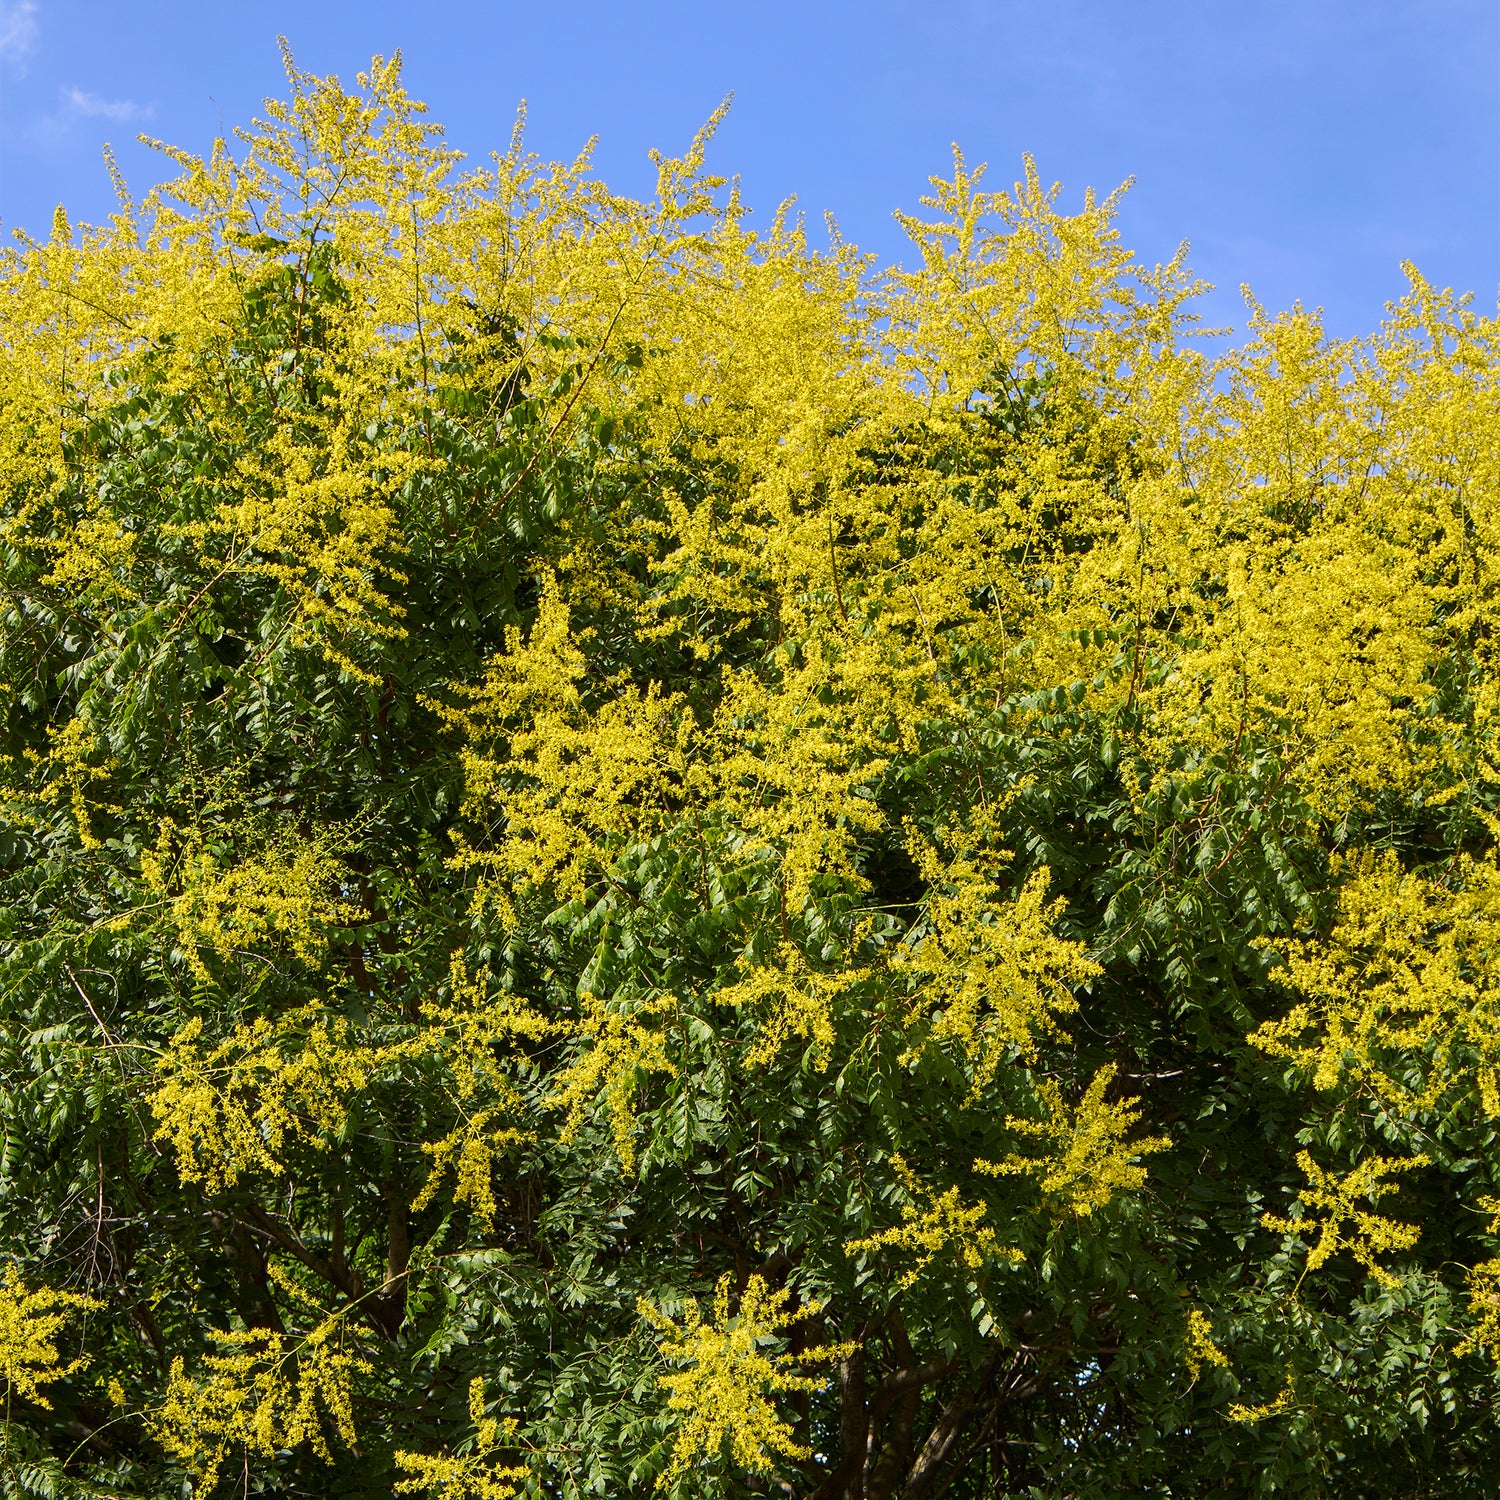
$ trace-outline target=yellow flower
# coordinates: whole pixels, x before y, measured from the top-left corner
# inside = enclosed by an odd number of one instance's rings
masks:
[[[915,1262],[900,1274],[897,1284],[903,1290],[914,1285],[940,1256],[951,1256],[962,1269],[973,1271],[992,1261],[1019,1265],[1026,1257],[1017,1247],[1002,1244],[993,1225],[988,1222],[988,1208],[982,1203],[964,1204],[955,1186],[935,1195],[924,1188],[899,1153],[892,1156],[892,1164],[912,1200],[902,1205],[903,1223],[869,1237],[847,1242],[844,1253],[854,1255],[887,1248],[916,1256]]]
[[[712,1323],[704,1321],[696,1302],[690,1301],[684,1321],[678,1324],[643,1299],[639,1313],[664,1336],[660,1350],[667,1360],[687,1367],[659,1377],[659,1384],[669,1392],[668,1409],[682,1414],[670,1463],[658,1482],[661,1487],[702,1461],[714,1461],[725,1454],[736,1467],[758,1473],[773,1473],[776,1457],[803,1458],[812,1450],[796,1441],[791,1426],[776,1412],[775,1395],[816,1390],[824,1383],[820,1378],[791,1373],[797,1366],[843,1360],[853,1351],[853,1344],[822,1345],[796,1354],[764,1352],[791,1324],[821,1311],[816,1303],[786,1312],[790,1289],[771,1290],[759,1275],[750,1276],[733,1317],[729,1314],[732,1277],[726,1274],[716,1285]]]
[[[1385,1178],[1429,1164],[1426,1154],[1405,1158],[1371,1157],[1341,1177],[1318,1166],[1307,1151],[1301,1151],[1296,1159],[1311,1185],[1301,1192],[1299,1201],[1315,1213],[1296,1218],[1265,1213],[1261,1222],[1268,1228],[1296,1236],[1316,1227],[1319,1237],[1308,1254],[1304,1273],[1314,1271],[1342,1248],[1348,1248],[1374,1279],[1388,1286],[1397,1286],[1397,1278],[1379,1264],[1376,1255],[1414,1247],[1420,1236],[1420,1227],[1398,1223],[1359,1206],[1362,1201],[1374,1202],[1400,1187]]]
[[[1112,1105],[1103,1098],[1117,1070],[1111,1063],[1098,1071],[1076,1107],[1068,1107],[1055,1083],[1044,1078],[1037,1086],[1051,1118],[1041,1121],[1013,1117],[1007,1120],[1007,1127],[1050,1143],[1053,1153],[1036,1159],[1013,1154],[1000,1163],[976,1162],[977,1169],[994,1175],[1027,1174],[1037,1177],[1045,1201],[1073,1215],[1086,1216],[1107,1205],[1118,1193],[1137,1190],[1148,1175],[1138,1158],[1170,1147],[1167,1137],[1127,1138],[1141,1116],[1138,1101],[1124,1100]]]
[[[348,1346],[353,1342],[343,1313],[324,1318],[299,1340],[264,1329],[211,1332],[221,1352],[206,1357],[200,1370],[190,1374],[182,1357],[173,1359],[163,1397],[149,1415],[148,1426],[157,1443],[210,1483],[233,1449],[265,1457],[305,1442],[325,1461],[333,1461],[326,1434],[329,1426],[346,1447],[355,1444],[352,1381],[372,1366]]]
[[[1230,1361],[1213,1340],[1212,1322],[1200,1308],[1190,1308],[1187,1313],[1184,1346],[1186,1360],[1193,1379],[1198,1379],[1205,1364],[1228,1369]]]
[[[485,1416],[484,1382],[478,1377],[471,1382],[469,1392],[470,1417],[475,1429],[475,1450],[461,1457],[425,1455],[409,1451],[398,1451],[394,1462],[408,1477],[396,1482],[396,1494],[429,1494],[445,1500],[509,1500],[518,1493],[529,1474],[527,1467],[495,1461],[494,1453],[505,1448],[517,1425],[513,1419],[501,1421]]]
[[[57,1335],[71,1317],[103,1307],[97,1299],[47,1288],[28,1290],[14,1262],[6,1266],[4,1284],[0,1288],[0,1377],[5,1383],[7,1391],[46,1408],[51,1405],[41,1388],[85,1366],[86,1355],[65,1363],[57,1348]]]

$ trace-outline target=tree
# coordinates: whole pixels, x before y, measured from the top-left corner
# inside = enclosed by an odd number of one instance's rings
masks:
[[[1117,243],[1114,197],[1065,216],[1030,164],[1013,192],[989,192],[960,156],[913,219],[914,269],[883,269],[839,239],[818,251],[786,206],[763,232],[703,159],[717,116],[641,203],[521,147],[468,174],[379,58],[352,94],[287,62],[292,99],[135,208],[9,252],[3,266],[0,971],[4,1022],[0,1328],[8,1492],[68,1495],[782,1495],[829,1500],[1231,1494],[1482,1495],[1493,1466],[1500,1331],[1500,873],[1496,861],[1497,324],[1419,278],[1372,338],[1331,343],[1312,313],[1253,314],[1250,343],[1214,361],[1192,347],[1194,283],[1182,257],[1148,271]]]

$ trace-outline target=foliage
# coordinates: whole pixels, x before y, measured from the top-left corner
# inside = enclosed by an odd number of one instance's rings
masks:
[[[1030,163],[1012,192],[991,192],[959,155],[907,228],[913,263],[885,270],[839,238],[817,250],[787,204],[763,227],[703,161],[714,123],[638,202],[521,146],[468,170],[379,58],[351,92],[287,63],[291,98],[137,206],[5,253],[0,361],[0,1094],[6,1493],[59,1495],[929,1497],[1486,1494],[1495,1461],[1500,1269],[1497,568],[1500,564],[1500,325],[1419,277],[1371,338],[1331,342],[1312,312],[1253,313],[1248,343],[1215,359],[1198,351],[1185,258],[1145,269],[1117,242],[1114,197],[1065,215]]]

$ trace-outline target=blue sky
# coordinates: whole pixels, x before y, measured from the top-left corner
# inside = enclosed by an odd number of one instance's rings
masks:
[[[758,4],[505,0],[298,0],[232,6],[201,0],[0,0],[0,221],[43,233],[58,201],[76,218],[102,219],[113,203],[99,148],[111,141],[134,191],[166,175],[162,161],[133,140],[140,130],[197,151],[283,90],[275,34],[285,32],[304,67],[351,77],[376,52],[404,51],[409,90],[428,102],[454,144],[478,156],[506,143],[518,99],[528,99],[532,149],[569,158],[593,134],[602,175],[620,191],[647,191],[649,147],[677,150],[727,92],[736,104],[714,147],[713,164],[742,176],[746,197],[765,217],[792,192],[815,220],[831,209],[848,237],[892,260],[905,252],[891,209],[914,207],[929,173],[945,168],[953,140],[1006,184],[1031,150],[1044,177],[1064,183],[1064,205],[1136,177],[1121,223],[1127,243],[1149,261],[1164,258],[1186,237],[1195,269],[1219,286],[1204,308],[1214,322],[1243,324],[1242,281],[1268,306],[1322,305],[1336,335],[1369,330],[1404,284],[1398,263],[1410,257],[1437,283],[1475,291],[1480,309],[1494,312],[1500,273],[1500,0],[937,0],[758,0]]]

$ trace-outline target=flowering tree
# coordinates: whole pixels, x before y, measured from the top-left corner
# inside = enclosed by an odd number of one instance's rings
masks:
[[[1249,344],[1213,362],[1192,347],[1194,283],[1181,258],[1147,271],[1116,241],[1113,198],[1066,216],[1031,167],[1008,194],[957,158],[909,230],[913,267],[884,271],[842,240],[819,252],[786,208],[763,230],[703,158],[714,121],[641,203],[521,148],[468,172],[380,59],[352,92],[288,66],[291,100],[113,219],[6,252],[0,366],[0,912],[6,1484],[39,1495],[790,1495],[805,1500],[1237,1493],[1480,1495],[1493,1468],[1500,1322],[1500,882],[1494,638],[1500,450],[1497,325],[1419,279],[1371,339],[1330,343],[1312,314],[1253,315]]]

